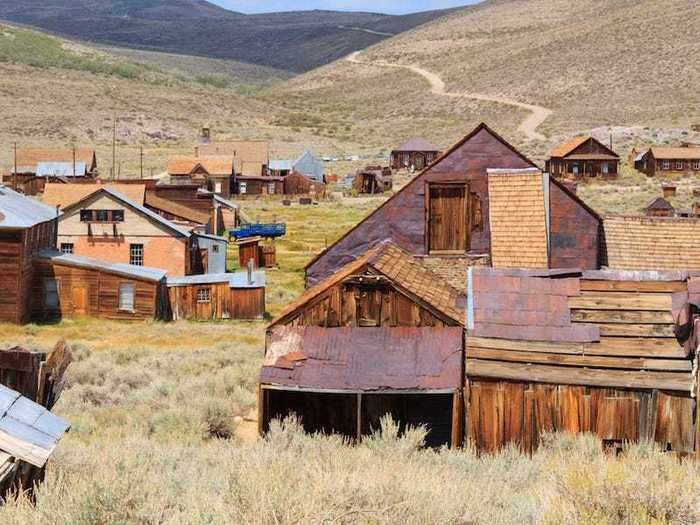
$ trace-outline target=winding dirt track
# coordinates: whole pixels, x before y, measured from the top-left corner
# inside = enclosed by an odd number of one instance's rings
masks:
[[[362,51],[357,51],[347,56],[345,60],[354,64],[407,69],[425,78],[430,84],[431,91],[434,95],[456,98],[466,98],[502,104],[527,110],[531,114],[522,121],[518,129],[530,140],[545,140],[548,138],[537,131],[540,125],[550,117],[553,111],[544,107],[524,103],[505,97],[473,93],[455,93],[447,91],[444,81],[436,74],[414,65],[407,65],[384,62],[364,62],[359,57]]]

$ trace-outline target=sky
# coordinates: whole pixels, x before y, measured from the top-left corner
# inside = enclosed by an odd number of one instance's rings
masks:
[[[274,12],[279,11],[319,9],[330,10],[357,11],[364,11],[397,14],[401,14],[460,6],[475,3],[477,0],[209,0],[214,3],[235,11],[247,13]]]

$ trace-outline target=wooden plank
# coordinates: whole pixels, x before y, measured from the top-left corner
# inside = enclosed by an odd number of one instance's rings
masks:
[[[664,312],[646,311],[628,311],[574,309],[571,313],[571,318],[573,322],[605,323],[610,324],[614,323],[619,324],[665,324],[674,325],[674,320],[671,311]]]
[[[645,293],[641,294],[618,292],[613,293],[591,292],[583,292],[580,296],[574,297],[570,297],[568,303],[570,308],[575,309],[612,310],[657,311],[672,311],[672,296],[668,294]]]
[[[693,363],[688,359],[674,359],[632,358],[608,356],[572,355],[532,352],[516,352],[490,349],[470,348],[467,353],[468,358],[500,361],[568,366],[605,368],[691,372]]]
[[[674,329],[674,325],[670,324],[634,324],[612,323],[581,323],[600,328],[600,336],[646,337],[667,338],[675,338]]]
[[[592,343],[584,345],[584,354],[588,355],[634,357],[652,357],[676,359],[683,359],[688,357],[688,352],[673,339],[659,338],[636,338],[614,337],[602,337],[600,343]]]
[[[363,430],[362,425],[362,393],[357,393],[356,396],[356,439],[358,444],[362,438],[362,434]]]
[[[462,422],[463,420],[462,414],[463,410],[463,390],[457,390],[453,395],[452,417],[451,438],[451,448],[458,448],[462,446],[463,430]]]
[[[692,386],[691,375],[687,373],[673,372],[590,369],[504,362],[475,359],[467,359],[467,373],[470,378],[482,377],[487,378],[554,384],[583,385],[619,388],[656,389],[689,392]]]
[[[538,352],[568,354],[583,354],[584,350],[584,345],[580,343],[561,343],[513,340],[490,338],[484,338],[467,336],[467,353],[471,347],[503,350],[533,352]]]
[[[607,281],[587,280],[581,279],[580,286],[581,291],[608,292],[637,292],[644,293],[648,292],[667,293],[683,292],[688,290],[687,282],[683,281],[671,281],[667,282],[657,281]]]

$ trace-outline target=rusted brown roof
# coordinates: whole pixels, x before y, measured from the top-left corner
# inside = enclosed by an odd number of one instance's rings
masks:
[[[153,192],[147,192],[145,195],[145,205],[149,208],[159,211],[162,211],[174,216],[199,224],[207,224],[210,219],[208,214],[188,207],[181,204],[158,196]]]
[[[405,143],[393,150],[395,152],[438,152],[439,148],[436,147],[424,139],[420,138],[412,138]]]
[[[655,159],[664,160],[700,160],[700,147],[658,147],[656,146],[651,148],[652,155]]]
[[[589,136],[580,136],[574,138],[559,146],[551,150],[550,155],[552,157],[563,157],[567,155],[593,137]]]
[[[276,326],[304,305],[327,290],[368,266],[386,277],[400,289],[417,298],[456,322],[464,325],[463,296],[456,290],[422,265],[418,260],[391,242],[385,242],[376,246],[354,261],[348,264],[327,279],[309,289],[285,308],[272,322],[270,326]]]
[[[673,210],[675,209],[668,200],[662,197],[656,197],[651,199],[644,209],[646,210],[653,209]]]
[[[167,169],[169,175],[188,175],[192,173],[198,165],[201,165],[209,175],[218,176],[227,176],[233,174],[233,157],[223,155],[217,156],[201,156],[201,157],[177,155],[169,157]]]
[[[607,250],[607,264],[610,269],[648,270],[700,270],[700,219],[655,217],[629,217],[617,216],[604,219],[605,238]]]
[[[284,386],[293,388],[350,391],[400,391],[404,390],[435,391],[451,391],[462,387],[463,331],[461,327],[436,328],[334,328],[312,327],[278,327],[272,331],[260,377],[260,384]]]
[[[489,198],[489,208],[491,231],[491,258],[493,267],[514,268],[548,268],[548,247],[543,174],[538,169],[530,170],[488,170]]]
[[[233,157],[235,170],[236,174],[251,175],[261,175],[263,166],[269,164],[269,141],[263,140],[238,140],[234,141],[220,142],[201,145],[196,148],[196,156],[201,157],[216,155],[225,155]]]
[[[74,158],[74,153],[73,149],[49,148],[17,148],[17,166],[19,172],[35,170],[38,163],[43,162],[73,162]],[[85,163],[88,169],[91,169],[95,155],[95,150],[86,148],[75,148],[75,161]],[[14,165],[14,158],[12,162]]]
[[[109,188],[120,193],[136,203],[142,205],[145,197],[145,185],[137,184],[76,184],[46,183],[42,200],[46,204],[52,206],[58,206],[65,208],[82,200],[93,193],[103,188]]]

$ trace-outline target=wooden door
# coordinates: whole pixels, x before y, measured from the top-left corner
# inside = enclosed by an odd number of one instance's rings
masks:
[[[78,285],[73,287],[72,291],[73,299],[73,309],[75,315],[88,315],[88,291],[87,287],[82,285]]]
[[[438,185],[430,184],[428,192],[428,251],[435,253],[464,253],[468,249],[467,198],[467,189],[465,185]]]

